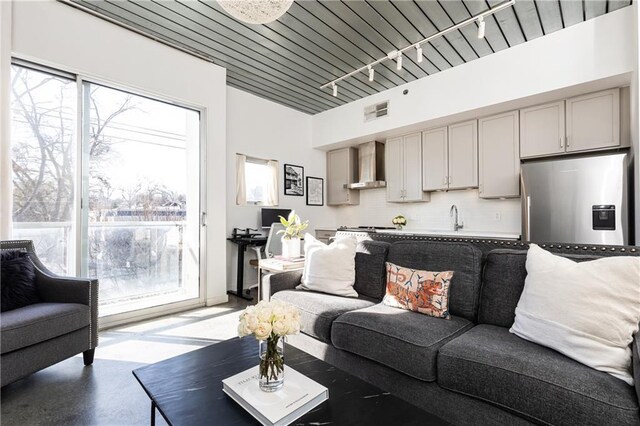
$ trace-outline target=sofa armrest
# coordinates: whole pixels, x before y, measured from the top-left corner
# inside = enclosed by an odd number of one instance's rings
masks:
[[[265,289],[265,293],[270,296],[279,291],[295,289],[301,282],[302,275],[302,271],[290,271],[286,272],[269,274],[263,278],[263,288]]]
[[[632,344],[632,374],[634,379],[634,383],[636,392],[636,396],[640,405],[640,330],[634,336]]]
[[[98,279],[67,277],[60,277],[35,264],[36,279],[39,295],[43,302],[56,303],[76,303],[89,306],[91,314],[89,328],[90,326],[90,333],[91,349],[97,346],[98,340]]]
[[[43,271],[36,267],[36,277],[38,289],[38,293],[44,302],[59,303],[77,303],[91,306],[97,302],[97,295],[98,281],[95,279],[68,277],[64,277],[51,275]]]

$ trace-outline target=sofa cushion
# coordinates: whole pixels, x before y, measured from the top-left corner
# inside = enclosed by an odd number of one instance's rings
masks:
[[[638,404],[633,387],[608,374],[585,366],[555,351],[520,338],[510,333],[507,328],[488,325],[478,325],[468,332],[444,345],[440,350],[438,358],[438,384],[447,389],[484,400],[520,414],[538,423],[587,425],[612,424],[638,424]]]
[[[331,333],[331,341],[335,347],[380,363],[412,377],[425,381],[436,381],[436,361],[438,349],[447,342],[472,327],[472,323],[464,318],[452,316],[448,319],[436,318],[379,304],[371,307],[343,314],[334,321]]]
[[[28,253],[20,250],[8,250],[0,252],[0,286],[1,290],[0,305],[0,311],[4,312],[23,307],[40,301],[37,289],[36,281],[35,268],[30,258]]]
[[[450,285],[449,308],[451,314],[465,318],[474,322],[476,319],[481,279],[482,253],[470,244],[452,242],[404,241],[392,244],[389,251],[388,261],[400,266],[416,269],[431,271],[453,271],[454,275]]]
[[[331,329],[333,321],[342,314],[349,311],[374,305],[375,301],[362,295],[357,298],[345,297],[303,290],[286,290],[275,293],[271,299],[284,301],[293,305],[299,309],[301,314],[301,332],[314,337],[328,344],[331,338]]]
[[[72,303],[38,303],[3,313],[0,317],[0,331],[1,353],[6,353],[51,339],[82,328],[89,326],[91,313],[89,307],[85,305]]]
[[[527,273],[526,268],[527,250],[497,249],[488,253],[485,260],[478,316],[478,323],[510,327],[514,324],[515,310],[523,290]],[[597,259],[600,256],[586,255],[570,255],[562,254],[563,257],[579,262]]]
[[[310,234],[305,234],[305,260],[301,284],[298,288],[342,296],[357,297],[357,293],[353,287],[355,283],[355,256],[358,243],[356,239],[351,237],[338,238],[328,245],[318,240]]]
[[[358,294],[363,295],[381,301],[385,293],[386,279],[386,269],[385,265],[390,245],[389,243],[369,240],[359,241],[355,258],[356,278],[354,288]]]
[[[448,319],[450,315],[448,308],[450,282],[453,275],[452,271],[437,272],[416,270],[410,268],[406,268],[387,262],[387,282],[386,293],[382,303],[388,306],[412,311],[435,317]]]

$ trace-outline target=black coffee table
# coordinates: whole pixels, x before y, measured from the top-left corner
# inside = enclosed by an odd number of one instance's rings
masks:
[[[236,338],[215,344],[154,364],[136,369],[132,372],[151,399],[151,424],[155,425],[155,413],[156,407],[169,425],[254,425],[260,423],[223,392],[221,380],[257,365],[258,343],[252,336],[240,339]],[[287,344],[285,351],[285,363],[325,386],[329,389],[329,399],[296,421],[296,425],[324,424],[345,425],[447,425],[445,421],[320,360]]]

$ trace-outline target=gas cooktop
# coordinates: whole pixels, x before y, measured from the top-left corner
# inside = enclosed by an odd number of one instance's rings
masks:
[[[338,231],[362,232],[364,232],[374,233],[378,230],[384,230],[395,229],[394,227],[380,226],[359,226],[355,227],[345,226],[339,226]]]

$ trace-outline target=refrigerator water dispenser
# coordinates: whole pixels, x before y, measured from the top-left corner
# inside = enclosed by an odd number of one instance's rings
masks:
[[[615,230],[615,205],[592,205],[592,215],[593,221],[592,230]]]

